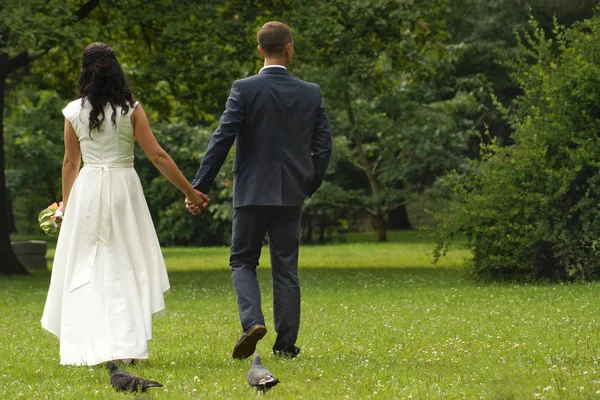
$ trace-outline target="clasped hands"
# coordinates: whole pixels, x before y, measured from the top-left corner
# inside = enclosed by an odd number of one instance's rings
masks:
[[[199,191],[194,189],[194,191],[187,195],[185,200],[185,204],[187,209],[191,214],[195,215],[199,215],[207,206],[210,201],[209,197],[203,193]]]

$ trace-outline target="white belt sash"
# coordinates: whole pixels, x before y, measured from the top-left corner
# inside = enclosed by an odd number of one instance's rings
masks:
[[[111,193],[110,191],[111,187],[110,181],[111,169],[120,168],[133,168],[132,162],[111,162],[109,163],[85,163],[83,168],[91,168],[95,170],[95,175],[93,179],[93,184],[91,196],[80,233],[77,246],[74,265],[69,290],[71,292],[89,283],[91,279],[92,273],[96,260],[96,256],[100,242],[108,246],[111,233],[111,215],[110,211]]]

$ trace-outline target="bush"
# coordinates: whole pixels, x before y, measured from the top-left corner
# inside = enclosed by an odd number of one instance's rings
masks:
[[[483,147],[482,160],[471,162],[466,170],[446,177],[443,181],[456,195],[450,212],[437,216],[440,220],[438,227],[440,242],[436,250],[436,258],[444,253],[451,238],[458,234],[466,234],[468,247],[472,250],[472,270],[476,277],[499,279],[552,280],[598,279],[600,275],[600,159],[600,18],[595,17],[565,30],[557,24],[554,39],[548,39],[532,19],[532,35],[526,34],[517,57],[508,64],[514,70],[514,77],[524,90],[524,95],[517,100],[515,113],[504,110],[514,130],[512,146],[503,148],[493,142]]]
[[[196,245],[215,246],[229,243],[231,235],[231,211],[232,207],[231,188],[232,151],[215,182],[215,187],[209,194],[211,201],[209,210],[197,217],[190,214],[185,208],[183,195],[160,174],[140,148],[136,146],[135,167],[140,177],[147,202],[153,217],[157,234],[162,245]],[[191,180],[199,167],[202,156],[207,147],[212,131],[204,128],[193,127],[180,123],[170,123],[166,124],[154,124],[153,130],[159,143],[173,158],[184,175]]]
[[[37,219],[39,212],[53,202],[61,200],[61,168],[64,151],[63,134],[64,119],[60,111],[67,102],[54,92],[27,90],[16,96],[15,104],[19,104],[5,120],[5,149],[7,162],[5,171],[7,191],[12,205],[18,232],[24,233],[41,233]]]

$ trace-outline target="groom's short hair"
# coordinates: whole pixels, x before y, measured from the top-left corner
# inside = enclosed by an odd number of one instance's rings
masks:
[[[281,22],[273,21],[274,22],[269,22],[263,25],[257,34],[257,40],[259,45],[262,49],[265,56],[278,56],[282,54],[285,46],[293,41],[291,28],[287,25]]]

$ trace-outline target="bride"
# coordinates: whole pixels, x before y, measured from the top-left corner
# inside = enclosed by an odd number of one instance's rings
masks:
[[[113,49],[102,43],[92,43],[84,50],[78,86],[80,98],[68,104],[63,111],[65,119],[64,130],[65,153],[62,170],[63,220],[55,254],[49,290],[41,322],[44,329],[57,336],[60,341],[60,363],[68,365],[93,365],[111,360],[148,359],[147,341],[152,338],[152,315],[164,309],[163,293],[169,289],[167,273],[159,244],[138,176],[133,168],[134,142],[138,143],[159,171],[193,203],[203,208],[208,204],[208,197],[192,188],[169,155],[157,143],[143,109],[134,99]],[[84,166],[80,169],[81,158]]]

